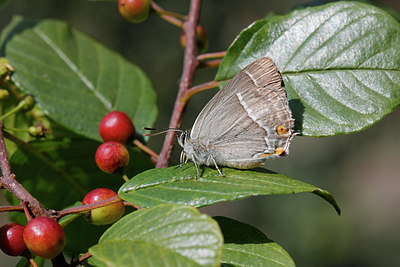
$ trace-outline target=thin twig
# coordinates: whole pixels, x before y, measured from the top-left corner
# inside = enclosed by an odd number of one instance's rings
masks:
[[[0,166],[3,176],[0,177],[1,185],[5,188],[22,202],[28,203],[29,209],[35,217],[42,216],[49,216],[50,212],[45,209],[40,203],[40,202],[31,195],[15,178],[15,175],[11,173],[11,169],[3,137],[2,123],[0,120]]]
[[[25,250],[21,256],[25,257],[29,262],[32,266],[33,267],[37,267],[37,265],[30,251],[29,250]]]
[[[53,212],[53,213],[52,217],[57,220],[67,215],[73,214],[86,212],[94,209],[110,205],[117,202],[122,200],[117,196],[115,196],[104,200],[93,203],[70,208],[57,212]]]
[[[201,2],[201,0],[192,0],[191,3],[188,19],[184,24],[184,28],[186,35],[186,43],[182,76],[177,97],[169,126],[169,128],[179,128],[182,120],[182,114],[186,105],[187,100],[183,100],[187,90],[190,88],[193,82],[194,74],[198,64],[195,54],[196,54],[196,39],[195,30],[199,17]],[[156,167],[159,168],[167,167],[172,151],[175,140],[175,132],[169,132],[166,136],[161,153],[160,153]]]
[[[204,61],[199,62],[199,66],[197,67],[202,68],[214,68],[219,66],[222,60],[223,59],[214,59],[216,60]]]
[[[158,155],[153,151],[145,145],[142,143],[137,139],[136,138],[133,142],[138,148],[150,156],[151,161],[155,164],[157,163]]]
[[[135,205],[135,204],[125,201],[124,202],[125,207],[126,206],[130,206],[136,208],[138,210],[143,209],[143,207]]]
[[[0,212],[23,212],[24,210],[25,209],[21,206],[1,206],[0,208]]]
[[[180,28],[184,27],[183,26],[183,22],[185,19],[185,17],[179,14],[173,12],[167,11],[163,9],[159,6],[153,1],[151,1],[151,6],[153,10],[159,14],[161,18],[170,23]]]
[[[186,91],[186,93],[184,97],[188,100],[189,99],[195,94],[201,91],[207,90],[213,88],[218,87],[219,83],[217,81],[213,80],[190,88],[190,89]]]
[[[33,267],[38,267],[33,257],[31,257],[30,259],[29,257],[29,262],[32,266]]]
[[[12,173],[11,172],[10,164],[8,158],[7,151],[4,142],[2,131],[3,125],[1,121],[0,122],[0,167],[4,178],[5,177],[10,177]]]
[[[84,254],[79,257],[79,258],[72,262],[70,266],[72,267],[80,265],[80,264],[91,257],[92,257],[92,254],[89,252],[88,252]]]
[[[23,201],[21,201],[22,203],[23,209],[28,222],[32,220],[33,218],[29,211],[27,203]]]
[[[198,61],[202,61],[211,59],[222,58],[226,55],[226,51],[220,51],[222,52],[207,53],[198,55],[197,58]]]

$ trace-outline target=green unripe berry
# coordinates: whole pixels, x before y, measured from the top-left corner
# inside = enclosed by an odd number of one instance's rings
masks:
[[[87,213],[86,217],[92,224],[97,225],[104,225],[113,223],[119,219],[124,213],[125,209],[124,202],[120,199],[116,202],[107,206],[102,207],[94,209]],[[108,199],[117,195],[114,191],[106,188],[99,188],[94,190],[93,190],[86,195],[82,201],[82,205],[90,204],[102,201]]]

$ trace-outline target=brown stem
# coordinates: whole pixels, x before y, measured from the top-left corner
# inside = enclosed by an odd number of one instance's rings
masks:
[[[33,267],[37,267],[37,265],[32,255],[29,250],[25,250],[21,256],[25,257],[29,262],[32,266]]]
[[[155,164],[157,163],[158,155],[153,151],[145,145],[138,140],[136,138],[133,142],[137,147],[150,156],[151,161]]]
[[[79,258],[72,262],[70,266],[72,267],[80,265],[80,264],[91,257],[92,257],[92,254],[89,252],[88,252],[84,254],[79,257]]]
[[[29,261],[32,266],[33,267],[38,267],[33,257],[32,257],[28,259],[30,260]]]
[[[32,220],[33,218],[29,210],[26,202],[22,202],[23,209],[28,222]]]
[[[113,197],[100,201],[93,203],[70,208],[57,212],[53,212],[53,213],[52,217],[57,220],[67,215],[72,214],[80,213],[92,210],[98,208],[110,205],[121,200],[118,196],[113,196]]]
[[[183,22],[185,19],[185,17],[179,14],[165,10],[159,6],[153,1],[151,1],[151,6],[153,10],[159,14],[161,18],[170,23],[180,28],[184,27],[183,26]]]
[[[199,68],[214,68],[219,66],[222,60],[223,59],[214,59],[216,60],[205,61],[201,61],[199,64]]]
[[[0,162],[0,166],[3,176],[4,177],[8,177],[12,176],[10,165],[8,158],[7,151],[4,142],[2,131],[3,125],[1,121],[0,122]]]
[[[222,52],[207,53],[198,55],[197,58],[198,61],[202,61],[211,59],[222,58],[226,55],[226,51],[220,51]]]
[[[182,120],[182,114],[186,105],[187,99],[183,100],[186,92],[192,85],[195,71],[198,65],[198,62],[195,55],[196,53],[196,40],[195,29],[198,21],[200,10],[201,0],[192,0],[188,17],[188,20],[184,24],[184,29],[186,33],[186,43],[182,76],[174,109],[169,126],[169,128],[179,128]],[[159,168],[167,167],[172,151],[175,140],[175,132],[169,132],[166,136],[161,153],[160,153],[156,167]]]
[[[3,206],[1,207],[0,208],[0,212],[23,212],[24,210],[25,209],[21,206]]]
[[[138,206],[132,203],[124,201],[124,205],[126,206],[130,206],[136,208],[138,210],[143,209],[143,207]]]
[[[0,166],[3,176],[0,177],[0,181],[1,185],[5,188],[22,202],[28,203],[30,210],[35,217],[42,216],[49,216],[50,212],[45,209],[39,202],[39,201],[32,196],[15,178],[15,175],[11,173],[11,170],[3,137],[2,124],[0,120]]]
[[[186,91],[186,93],[184,97],[186,101],[192,97],[195,94],[201,91],[207,90],[213,88],[218,87],[219,83],[218,82],[214,80],[215,81],[210,81],[196,86],[192,87]]]

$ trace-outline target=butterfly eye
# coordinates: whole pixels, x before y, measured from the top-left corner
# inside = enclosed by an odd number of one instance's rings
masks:
[[[179,137],[178,141],[181,146],[185,146],[184,145],[186,141],[186,132],[182,132]]]

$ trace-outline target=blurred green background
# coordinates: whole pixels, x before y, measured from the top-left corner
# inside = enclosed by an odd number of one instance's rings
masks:
[[[375,125],[359,133],[342,136],[319,138],[295,137],[291,146],[290,155],[284,159],[267,162],[267,168],[312,184],[327,190],[336,198],[342,210],[342,215],[338,216],[330,205],[312,194],[303,194],[279,196],[253,197],[239,201],[222,203],[202,209],[205,213],[230,217],[257,227],[287,250],[299,266],[400,266],[400,144],[399,140],[400,124],[400,111],[397,109]],[[159,116],[155,127],[167,127],[177,92],[183,59],[183,51],[179,44],[180,30],[165,22],[155,15],[150,16],[143,24],[131,24],[123,20],[119,15],[116,2],[100,2],[80,0],[11,0],[0,11],[0,30],[9,23],[12,16],[18,14],[31,19],[53,18],[67,21],[75,27],[90,34],[110,48],[117,51],[143,69],[152,81],[158,94]],[[284,14],[295,7],[308,2],[291,0],[269,1],[253,0],[247,1],[231,0],[207,1],[202,2],[201,23],[208,34],[210,42],[209,52],[225,51],[239,32],[255,20],[262,18],[270,12]],[[213,89],[194,96],[187,109],[182,128],[190,128],[198,113],[217,90]],[[166,9],[184,14],[188,12],[189,1],[160,0],[156,2]],[[213,79],[217,69],[198,70],[195,83],[202,83]],[[400,12],[400,1],[383,0],[371,2]],[[0,253],[0,266],[11,266],[18,260]],[[160,151],[163,136],[151,138],[150,145],[155,151]],[[7,222],[7,214],[0,214],[0,224]],[[175,150],[175,161],[178,153],[180,149]]]

